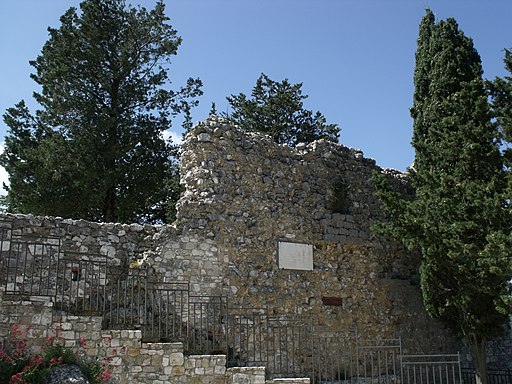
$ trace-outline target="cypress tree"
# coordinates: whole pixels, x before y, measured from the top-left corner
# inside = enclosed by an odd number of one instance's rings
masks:
[[[496,77],[493,81],[487,83],[489,88],[490,94],[492,101],[493,116],[495,117],[503,139],[508,144],[512,143],[512,49],[505,49],[504,65],[506,69],[511,75],[503,78]],[[505,150],[506,163],[508,167],[512,167],[512,150],[510,145],[508,145]]]
[[[505,196],[506,180],[496,127],[492,123],[484,85],[480,58],[471,40],[460,31],[454,18],[436,23],[432,12],[428,10],[420,25],[414,78],[415,90],[411,112],[414,122],[412,143],[415,149],[414,165],[409,171],[414,196],[407,201],[388,188],[382,178],[378,180],[378,193],[390,215],[390,222],[382,224],[383,232],[395,236],[410,248],[418,249],[421,253],[421,285],[424,303],[429,314],[442,322],[457,335],[467,340],[476,364],[478,381],[484,384],[487,380],[485,350],[487,341],[504,333],[510,303],[511,253],[510,225]]]

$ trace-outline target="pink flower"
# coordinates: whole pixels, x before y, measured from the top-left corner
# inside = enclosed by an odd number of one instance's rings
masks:
[[[40,365],[43,361],[43,358],[41,356],[37,355],[33,357],[32,356],[32,360],[31,358],[32,363],[36,366]]]
[[[4,361],[9,363],[13,360],[11,356],[8,354],[2,349],[0,349],[0,359],[4,360]]]
[[[79,340],[79,346],[83,348],[86,346],[87,340],[85,337],[80,337]]]
[[[110,370],[106,369],[101,373],[101,378],[104,380],[110,380],[111,376],[109,371]]]
[[[23,369],[21,373],[22,373],[22,374],[27,372],[28,371],[33,367],[29,364],[30,365],[26,365]]]
[[[22,373],[21,372],[11,376],[11,377],[9,381],[10,384],[25,384],[26,382],[23,377]]]

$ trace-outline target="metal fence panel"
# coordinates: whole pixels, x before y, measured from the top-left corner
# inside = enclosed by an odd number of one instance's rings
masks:
[[[488,369],[487,374],[488,380],[488,384],[512,384],[512,369],[500,369],[502,370],[494,369]],[[473,369],[463,369],[462,372],[463,384],[476,384],[476,371]]]
[[[188,328],[187,342],[185,346],[188,353],[195,354],[200,353],[211,354],[226,353],[227,349],[227,340],[226,323],[228,315],[228,305],[226,296],[195,296],[189,295],[188,318],[187,324]]]
[[[10,223],[0,222],[0,251],[3,283],[7,294],[49,296],[56,304],[56,308],[74,314],[103,314],[103,328],[112,329],[141,329],[144,340],[183,341],[186,353],[203,354],[221,353],[227,355],[228,366],[265,366],[268,378],[293,377],[310,377],[314,384],[328,383],[447,384],[472,383],[472,376],[466,373],[462,377],[459,355],[402,355],[400,339],[378,340],[363,340],[355,330],[334,331],[312,325],[295,318],[270,316],[264,308],[229,308],[226,296],[190,296],[188,283],[155,281],[146,269],[125,269],[114,272],[109,268],[106,256],[75,253],[61,250],[60,238],[35,239],[13,236]],[[512,384],[511,372],[489,372],[489,384]]]
[[[462,376],[460,364],[460,358],[459,354],[453,354],[449,355],[401,355],[402,377],[404,383],[417,384],[458,384],[462,383]]]
[[[268,315],[264,308],[235,308],[229,307],[229,315],[227,319],[227,336],[228,350],[227,363],[228,367],[243,366],[261,366],[266,365],[267,359],[267,342]]]
[[[74,314],[103,315],[106,307],[107,260],[107,257],[103,255],[85,255],[74,252],[65,252],[60,255],[57,264],[57,270],[55,306],[59,310]]]
[[[3,255],[3,272],[5,275],[5,294],[22,295],[47,296],[55,297],[57,289],[57,265],[60,252],[60,238],[30,239],[22,239],[10,237],[8,253]]]

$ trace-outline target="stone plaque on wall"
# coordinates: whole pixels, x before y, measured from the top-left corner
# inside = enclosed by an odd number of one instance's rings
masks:
[[[279,268],[283,269],[304,270],[313,270],[313,246],[310,244],[305,244],[281,241],[279,241],[278,258],[278,262]]]

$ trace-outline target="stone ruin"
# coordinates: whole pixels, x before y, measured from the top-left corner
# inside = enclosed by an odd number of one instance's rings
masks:
[[[5,214],[1,225],[4,299],[16,295],[52,296],[53,305],[63,316],[79,314],[79,309],[101,309],[103,329],[120,329],[130,324],[137,330],[137,318],[149,314],[161,324],[163,315],[154,315],[157,310],[172,307],[173,319],[164,323],[173,330],[169,337],[195,334],[195,342],[209,341],[229,325],[223,308],[238,311],[237,346],[251,324],[274,321],[281,323],[291,320],[302,327],[312,324],[320,332],[353,332],[367,339],[401,339],[401,352],[409,353],[455,352],[456,342],[439,323],[429,318],[423,307],[418,282],[419,256],[372,233],[372,225],[384,217],[370,177],[376,172],[385,172],[397,187],[406,188],[405,176],[396,171],[380,169],[372,159],[364,158],[360,151],[322,140],[292,148],[276,144],[265,134],[245,132],[220,118],[213,116],[191,129],[182,146],[180,171],[184,192],[177,204],[177,221],[171,225],[92,223],[80,220]],[[30,263],[45,272],[22,278],[12,252],[14,247],[28,256]],[[205,335],[197,324],[211,314],[220,320]],[[148,280],[166,298],[157,302],[147,285]],[[190,306],[179,312],[176,306],[188,305],[196,299],[200,310],[197,314]],[[231,347],[226,353],[228,361],[242,352]],[[7,320],[17,317],[3,309],[2,316]],[[212,341],[211,354],[224,346]],[[40,286],[50,287],[54,295],[41,291]],[[117,318],[131,319],[115,327]]]

